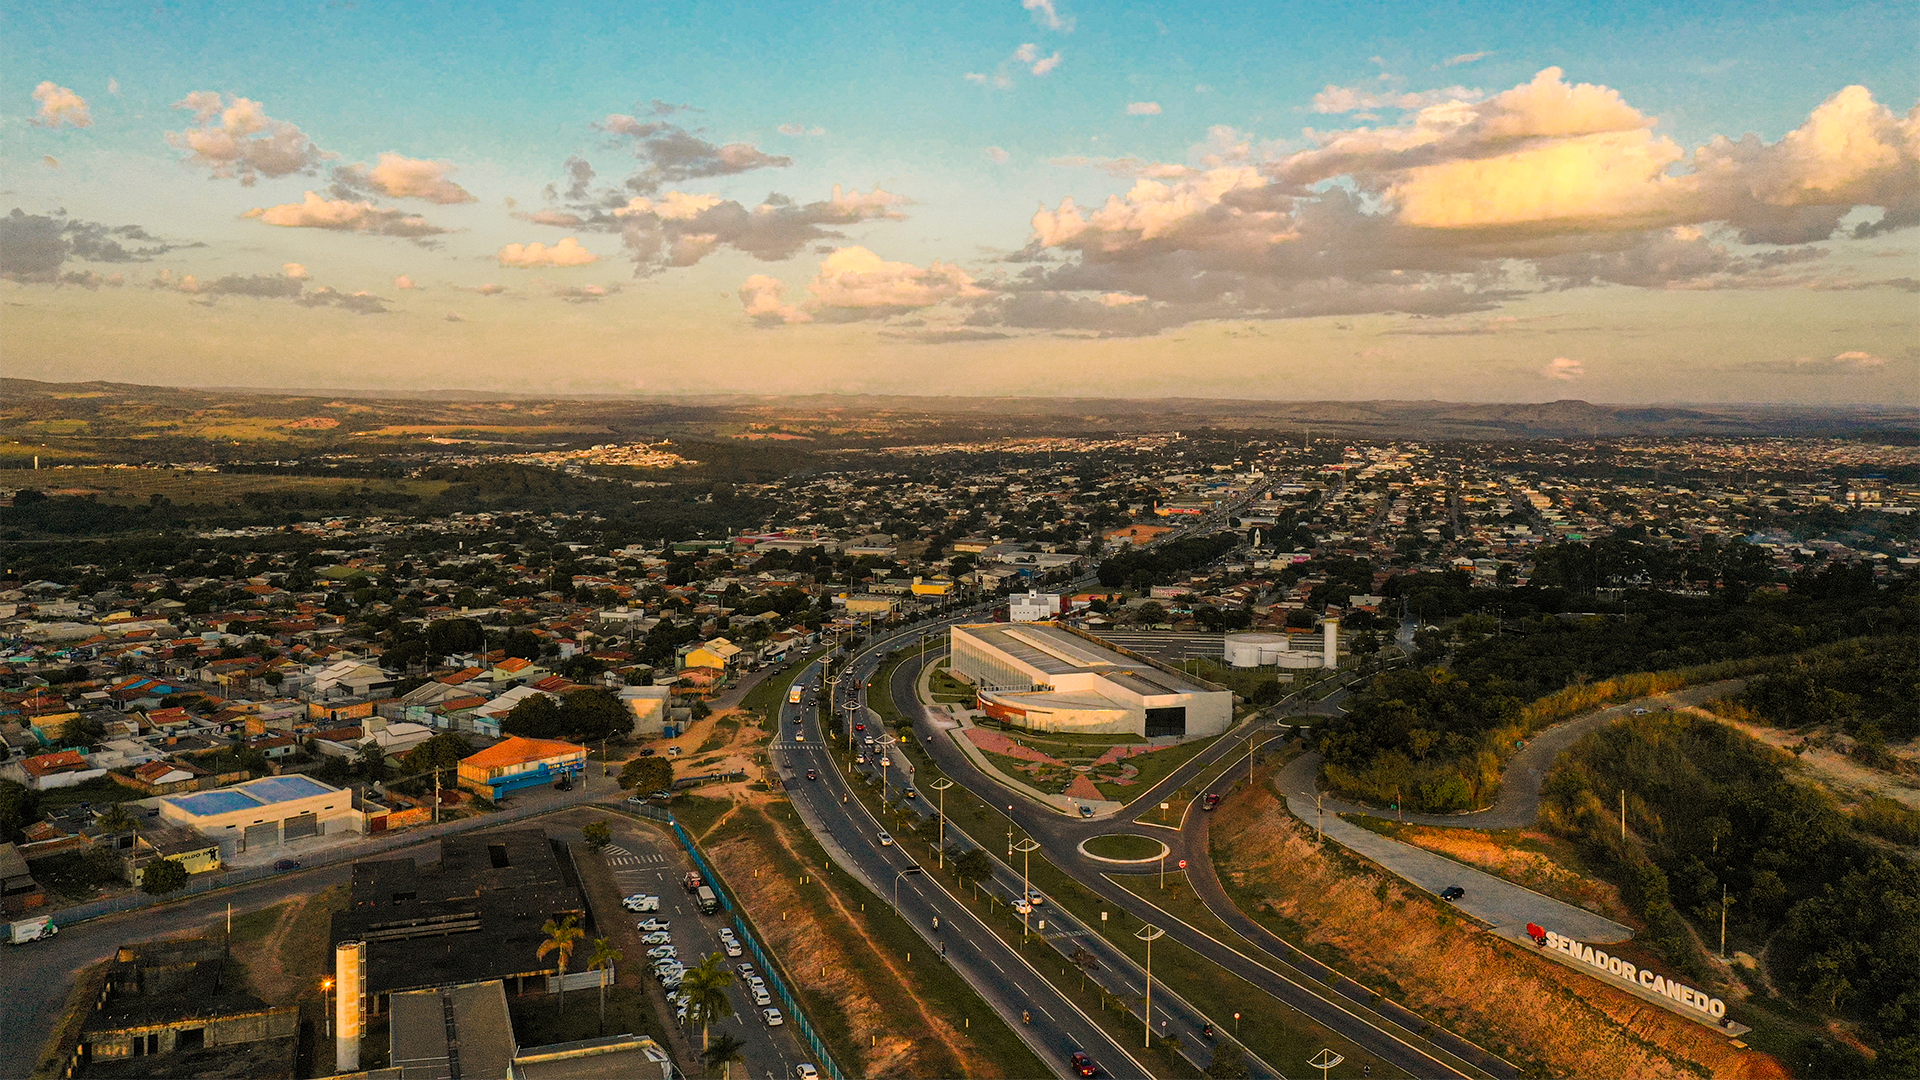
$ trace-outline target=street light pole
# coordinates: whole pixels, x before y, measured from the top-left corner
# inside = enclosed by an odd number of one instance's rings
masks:
[[[1301,795],[1309,795],[1315,800],[1316,809],[1318,838],[1320,843],[1324,844],[1324,818],[1323,803],[1324,793],[1317,790],[1313,792],[1302,791]]]
[[[1023,838],[1017,848],[1023,855],[1023,867],[1021,903],[1026,910],[1022,913],[1023,925],[1023,942],[1028,935],[1028,929],[1031,917],[1032,905],[1030,900],[1031,890],[1029,882],[1030,860],[1031,852],[1039,848],[1039,844],[1030,838]]]
[[[938,867],[944,870],[944,827],[945,823],[944,810],[944,791],[953,785],[952,781],[944,777],[940,777],[933,781],[929,786],[939,793],[939,842]]]
[[[1145,1036],[1144,1047],[1150,1049],[1152,1028],[1151,1017],[1151,946],[1153,941],[1164,934],[1164,930],[1152,924],[1146,924],[1134,935],[1139,939],[1145,941],[1147,946],[1146,957],[1145,1010],[1144,1008]]]

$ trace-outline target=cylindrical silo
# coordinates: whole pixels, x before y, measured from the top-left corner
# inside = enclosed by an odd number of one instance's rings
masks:
[[[1324,667],[1328,669],[1338,668],[1338,632],[1339,620],[1335,618],[1326,618],[1323,623],[1323,653],[1322,662]]]
[[[362,941],[347,941],[337,944],[335,952],[336,967],[335,978],[336,988],[334,1026],[336,1034],[336,1073],[357,1073],[360,1068],[360,1044],[364,1019],[366,963],[366,943]]]

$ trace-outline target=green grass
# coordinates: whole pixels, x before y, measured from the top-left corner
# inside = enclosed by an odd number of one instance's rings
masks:
[[[793,662],[793,666],[786,672],[771,678],[763,680],[747,693],[741,704],[742,708],[766,718],[777,719],[780,707],[786,703],[790,687],[825,650],[818,649]]]
[[[1095,856],[1119,860],[1135,860],[1157,858],[1167,848],[1162,842],[1143,836],[1128,834],[1116,834],[1092,837],[1083,844],[1086,851]]]
[[[1179,768],[1212,745],[1220,736],[1213,736],[1150,753],[1127,758],[1125,762],[1137,769],[1138,773],[1132,784],[1124,786],[1096,781],[1096,786],[1107,799],[1127,803],[1139,798]]]
[[[696,838],[703,836],[733,805],[731,800],[688,794],[677,794],[672,800],[669,808],[674,818],[678,821]]]
[[[48,810],[76,806],[83,802],[90,802],[94,804],[126,802],[146,798],[146,794],[136,789],[119,783],[108,777],[101,776],[73,786],[51,789],[40,793],[38,803],[43,812]]]

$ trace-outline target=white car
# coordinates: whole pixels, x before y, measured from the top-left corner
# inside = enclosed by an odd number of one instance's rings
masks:
[[[816,1067],[810,1063],[801,1063],[795,1067],[795,1080],[818,1080],[819,1073]]]
[[[1035,888],[1029,887],[1026,896],[1027,902],[1037,907],[1045,902],[1044,896]]]
[[[862,754],[856,756],[856,765],[863,765],[867,763],[866,755]]]
[[[639,921],[636,925],[637,929],[650,933],[670,930],[669,924],[667,920],[656,918],[651,918]]]
[[[647,951],[647,956],[654,959],[677,958],[677,948],[670,944],[661,944]]]
[[[645,935],[642,940],[643,944],[650,946],[663,945],[671,943],[671,934],[665,931],[657,931]]]
[[[881,846],[892,846],[894,842],[890,834],[886,831],[882,831],[878,834],[877,839]]]
[[[780,1026],[784,1024],[784,1017],[780,1010],[776,1008],[766,1008],[762,1010],[762,1015],[767,1026]]]
[[[1011,905],[1014,912],[1021,915],[1029,915],[1033,912],[1033,908],[1030,904],[1020,901],[1016,901]]]
[[[883,756],[880,760],[880,764],[883,769],[892,767],[890,757]]]
[[[762,987],[754,987],[751,992],[756,1006],[767,1006],[771,1005],[771,997],[767,990]]]
[[[659,897],[645,894],[636,894],[623,899],[622,903],[627,911],[637,913],[658,912],[660,903]]]
[[[743,949],[737,939],[727,939],[722,942],[723,951],[730,958],[737,958],[743,956]]]

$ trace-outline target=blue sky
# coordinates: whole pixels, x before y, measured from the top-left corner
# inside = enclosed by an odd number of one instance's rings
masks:
[[[1107,5],[1003,1],[949,6],[756,4],[641,7],[162,4],[135,12],[80,4],[13,10],[1,41],[0,154],[9,218],[0,265],[10,375],[186,383],[584,390],[1106,393],[1283,397],[1907,402],[1915,400],[1913,213],[1920,213],[1914,11],[1897,5]],[[284,157],[229,140],[285,139]],[[570,195],[570,158],[594,170]]]

